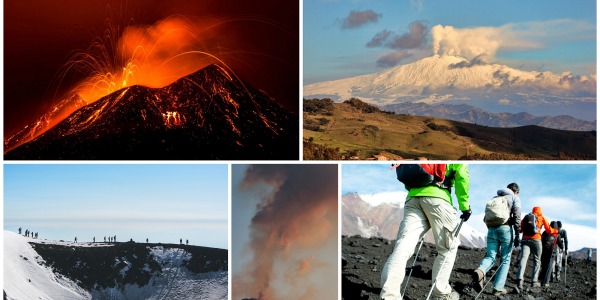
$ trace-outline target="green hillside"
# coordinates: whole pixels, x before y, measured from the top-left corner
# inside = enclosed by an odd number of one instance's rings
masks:
[[[334,103],[330,100],[309,99],[304,101],[303,125],[304,141],[304,159],[373,159],[382,155],[384,159],[409,159],[426,158],[432,160],[465,160],[469,159],[488,160],[522,160],[531,159],[554,160],[596,160],[596,131],[568,131],[545,128],[537,126],[528,126],[512,128],[495,128],[460,122],[426,117],[394,114],[382,111],[375,107],[354,99],[340,103]]]

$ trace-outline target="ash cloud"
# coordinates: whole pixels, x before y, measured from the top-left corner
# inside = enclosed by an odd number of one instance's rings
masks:
[[[415,49],[422,48],[427,42],[427,26],[425,21],[414,21],[409,25],[408,32],[401,34],[397,34],[387,29],[379,32],[365,45],[370,48],[381,47],[398,50],[403,49]]]
[[[318,291],[318,295],[331,295],[334,299],[337,295],[336,265],[337,259],[337,183],[338,177],[336,165],[252,165],[247,169],[240,186],[249,192],[252,187],[262,184],[268,184],[273,190],[263,196],[250,223],[250,241],[247,247],[253,256],[244,267],[242,272],[235,274],[232,285],[234,297],[243,293],[247,296],[256,296],[260,299],[266,300],[283,298],[296,299],[307,291]],[[285,282],[277,282],[282,278],[281,274],[295,274],[299,276],[285,276]],[[280,287],[285,284],[285,289]]]
[[[368,9],[363,11],[353,10],[349,13],[347,17],[342,20],[341,29],[353,29],[361,27],[369,23],[377,23],[382,16],[382,14],[374,12],[373,10]]]

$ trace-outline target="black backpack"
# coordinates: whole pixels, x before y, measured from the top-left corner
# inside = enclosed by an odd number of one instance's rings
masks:
[[[532,236],[539,232],[539,228],[537,226],[537,217],[534,213],[529,213],[523,218],[522,225],[522,231],[524,235],[528,236]]]
[[[442,188],[449,189],[451,184],[450,179],[446,175],[446,164],[400,164],[395,167],[398,180],[404,184],[408,189],[417,187],[436,186]]]

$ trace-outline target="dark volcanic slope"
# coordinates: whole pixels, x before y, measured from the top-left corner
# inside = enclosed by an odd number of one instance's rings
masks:
[[[378,238],[365,239],[358,236],[342,237],[342,254],[346,261],[342,268],[342,299],[347,300],[357,299],[366,300],[378,300],[381,288],[380,279],[382,269],[393,248],[394,242]],[[567,269],[567,275],[568,283],[550,283],[549,288],[535,288],[529,287],[532,264],[532,256],[530,256],[529,263],[525,273],[525,290],[518,294],[514,293],[517,264],[517,256],[514,252],[511,259],[511,265],[505,287],[511,293],[502,297],[495,297],[492,293],[492,281],[478,299],[596,299],[596,262],[588,263],[584,260],[574,258],[570,260]],[[450,279],[451,286],[461,295],[459,299],[473,299],[478,295],[471,286],[471,273],[479,264],[485,255],[485,249],[471,249],[459,247],[458,253]],[[432,266],[437,252],[434,245],[424,244],[420,252],[419,257],[412,274],[404,299],[408,300],[425,299],[431,286]],[[407,263],[407,275],[414,259],[412,256]],[[487,275],[489,279],[497,267],[493,267]]]
[[[75,247],[62,245],[35,243],[30,243],[43,260],[57,272],[69,278],[88,290],[99,288],[122,287],[128,284],[135,284],[143,286],[148,284],[153,275],[161,275],[163,266],[150,254],[150,248],[154,247],[173,248],[180,248],[190,253],[193,257],[185,263],[185,267],[193,273],[228,272],[228,250],[222,249],[183,245],[140,244],[131,242],[126,243],[117,243],[110,247]],[[127,272],[123,273],[123,268],[126,264],[130,264]]]
[[[218,65],[211,65],[195,73],[182,78],[168,86],[156,89],[134,86],[122,89],[76,111],[53,128],[32,141],[6,153],[5,159],[254,159],[298,159],[298,117],[284,109],[262,92],[244,84],[228,71]]]

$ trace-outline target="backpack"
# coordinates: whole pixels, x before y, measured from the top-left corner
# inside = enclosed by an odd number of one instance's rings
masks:
[[[547,232],[544,232],[542,235],[542,244],[543,248],[548,249],[553,249],[555,245],[557,237],[552,235]]]
[[[486,204],[485,210],[484,221],[488,227],[497,227],[501,225],[506,224],[510,217],[510,210],[509,206],[508,201],[505,196],[496,196],[489,200]]]
[[[444,182],[446,178],[446,164],[400,164],[396,168],[397,179],[404,184],[408,189],[412,188],[429,186],[433,185],[446,188],[446,183]]]
[[[537,217],[534,213],[529,213],[523,218],[522,225],[522,231],[524,235],[528,236],[532,236],[539,232],[540,229],[537,226]]]

